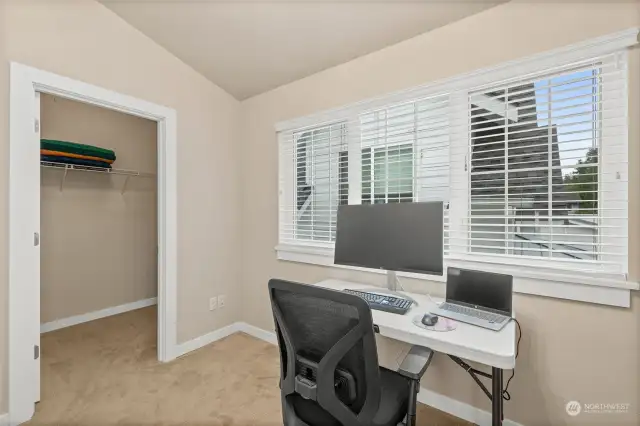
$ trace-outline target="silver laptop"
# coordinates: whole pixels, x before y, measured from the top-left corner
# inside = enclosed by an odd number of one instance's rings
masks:
[[[450,267],[447,271],[446,301],[438,308],[431,310],[433,314],[497,331],[501,330],[510,321],[512,314],[513,276],[507,275],[455,268]]]

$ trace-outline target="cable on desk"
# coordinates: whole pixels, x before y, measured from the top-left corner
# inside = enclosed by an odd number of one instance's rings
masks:
[[[395,278],[396,282],[399,286],[402,291],[406,291],[402,285],[402,284],[399,278],[396,276]]]
[[[427,294],[427,296],[432,303],[438,307],[440,307],[441,306],[443,302],[438,302],[433,299],[430,294]]]
[[[512,379],[514,378],[515,374],[515,366],[510,377],[507,381],[505,388],[502,393],[503,399],[507,401],[511,400],[511,396],[509,392],[508,393],[508,388]],[[516,348],[516,359],[518,358],[519,352],[519,347],[522,336],[522,332],[521,327],[517,319],[513,318],[513,319],[516,323],[518,330],[518,338]]]
[[[433,304],[439,307],[443,302],[436,302],[428,292],[426,295]],[[401,281],[400,280],[397,276],[396,278],[396,281],[402,291],[406,291],[402,285]]]

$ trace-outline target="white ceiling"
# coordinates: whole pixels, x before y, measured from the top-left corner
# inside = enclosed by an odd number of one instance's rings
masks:
[[[216,84],[240,100],[250,97],[296,80],[490,8],[505,0],[454,0],[392,1],[360,0],[343,2],[332,0],[297,1],[247,0],[99,0],[106,6]]]

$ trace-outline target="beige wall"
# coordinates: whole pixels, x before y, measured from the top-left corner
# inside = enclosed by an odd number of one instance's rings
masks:
[[[6,216],[8,209],[8,173],[7,160],[3,160],[0,175],[0,413],[5,413],[7,405],[7,371],[8,351],[6,343],[8,336],[8,297],[8,223]],[[4,107],[8,98],[9,78],[9,65],[6,61],[6,43],[5,6],[4,2],[0,0],[0,158],[6,159],[8,155],[8,109]]]
[[[36,3],[20,0],[8,4],[8,18],[0,26],[0,82],[7,81],[7,61],[17,61],[168,106],[178,110],[178,191],[179,248],[178,337],[180,343],[241,318],[265,329],[273,328],[265,289],[268,278],[276,276],[310,282],[330,276],[381,283],[383,277],[277,261],[273,248],[277,242],[277,153],[273,123],[510,60],[640,24],[639,11],[629,3],[579,5],[573,2],[555,5],[550,2],[507,4],[248,100],[240,106],[232,98],[95,2],[68,0]],[[638,359],[640,299],[634,296],[632,309],[617,309],[518,294],[515,303],[524,331],[517,373],[511,387],[514,400],[506,403],[507,416],[526,425],[571,424],[639,424],[636,415],[566,417],[563,406],[569,398],[589,402],[632,402],[632,411],[638,411],[640,365]],[[0,295],[0,401],[0,413],[6,411],[6,344],[8,136],[5,123],[8,112],[7,84],[0,84],[0,185]],[[486,409],[489,403],[462,371],[441,356],[436,359],[423,384],[428,388]],[[638,215],[640,167],[631,167],[631,218]],[[226,310],[209,313],[206,301],[211,295],[225,292],[228,297]],[[441,293],[444,287],[439,283],[407,282],[411,290]],[[632,117],[640,116],[640,89],[636,78],[632,83]],[[631,160],[638,165],[638,121],[632,120]],[[638,241],[638,223],[631,222],[631,242]],[[637,266],[638,246],[633,244],[631,263]],[[633,69],[637,77],[640,59],[635,51]],[[386,342],[386,356],[396,348]],[[238,123],[242,134],[234,133]],[[0,20],[4,5],[0,0]]]
[[[237,101],[95,1],[58,0],[48,2],[8,1],[6,19],[0,26],[5,33],[1,40],[7,48],[0,59],[3,69],[9,60],[19,62],[173,108],[177,110],[178,227],[178,342],[186,341],[236,321],[240,310],[238,273],[239,243],[239,187],[237,175],[238,151],[236,141],[239,107]],[[7,210],[8,136],[4,129],[0,134],[0,239],[3,245],[0,250],[0,293],[2,304],[6,304],[7,278],[6,229],[8,225]],[[6,412],[6,321],[0,321],[2,341],[0,345],[0,364],[5,366],[0,372],[1,389],[0,412]],[[227,305],[224,310],[208,311],[209,296],[222,293],[227,294]],[[0,85],[0,118],[8,115],[8,97],[5,85]],[[4,308],[1,316],[7,316]]]
[[[518,2],[506,4],[285,86],[243,102],[241,115],[242,181],[242,245],[243,255],[242,282],[246,303],[245,320],[259,327],[272,330],[272,316],[268,302],[267,282],[272,276],[308,282],[330,277],[338,277],[383,284],[383,276],[354,273],[329,268],[277,261],[274,249],[278,236],[277,146],[274,123],[497,64],[640,25],[640,10],[637,3]],[[524,329],[516,377],[509,388],[514,399],[505,404],[506,416],[525,425],[594,424],[639,424],[638,414],[640,392],[638,350],[640,327],[640,298],[636,293],[629,310],[523,295],[516,295],[515,307]],[[424,387],[488,410],[489,401],[464,372],[443,356],[438,356],[423,381]],[[635,278],[640,278],[637,259],[640,254],[638,218],[640,197],[639,151],[640,123],[634,118],[631,123],[630,217],[635,219],[630,224],[631,262]],[[572,398],[584,402],[627,402],[632,404],[631,413],[612,415],[585,415],[572,419],[565,414],[564,404]],[[632,55],[631,73],[631,118],[640,116],[639,100],[640,50],[635,48]],[[445,289],[441,283],[407,282],[411,290],[441,294]],[[381,345],[382,359],[393,359],[390,353],[401,349],[395,345]]]
[[[126,178],[122,176],[80,172],[68,172],[61,192],[62,170],[43,168],[41,178],[41,323],[154,297],[157,293],[157,209],[156,179],[146,178],[129,178],[125,193],[121,193]],[[41,98],[41,138],[70,141],[94,145],[114,150],[117,156],[114,168],[156,173],[157,122],[94,106],[43,94]]]

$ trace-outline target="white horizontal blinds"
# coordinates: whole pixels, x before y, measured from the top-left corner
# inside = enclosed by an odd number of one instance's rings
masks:
[[[335,239],[336,212],[339,204],[346,204],[348,200],[348,150],[346,138],[347,124],[342,122],[284,133],[280,135],[281,192],[280,209],[280,243],[322,242],[329,243]]]
[[[362,153],[362,203],[403,202],[438,200],[448,199],[449,173],[448,96],[425,99],[360,114],[360,142]]]
[[[425,201],[449,201],[449,103],[448,96],[433,97],[362,113],[359,120],[361,159],[361,200],[362,204],[371,203],[414,202]]]
[[[612,55],[532,77],[470,92],[467,99],[469,147],[465,153],[468,170],[466,226],[452,237],[451,243],[453,252],[538,259],[577,268],[620,273],[626,272],[627,234],[627,198],[626,65],[622,56]]]

